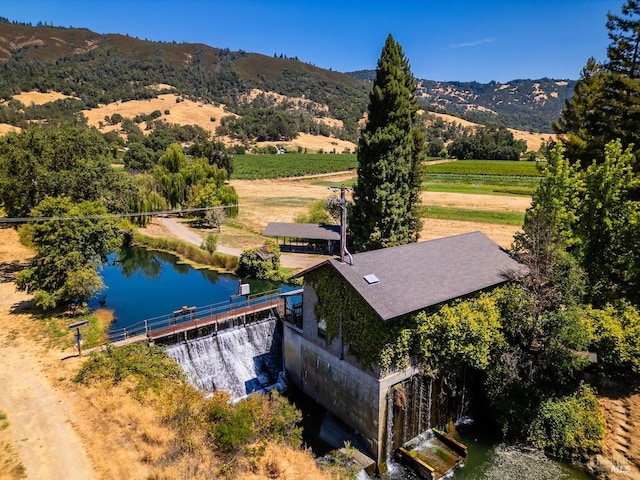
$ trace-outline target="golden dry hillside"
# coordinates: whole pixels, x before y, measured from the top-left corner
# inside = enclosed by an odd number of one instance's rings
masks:
[[[512,132],[516,140],[524,139],[527,143],[527,151],[538,151],[540,148],[543,142],[548,142],[550,139],[555,141],[557,136],[546,133],[533,133],[509,128],[508,130]],[[480,124],[474,123],[451,115],[433,112],[428,113],[450,123],[457,123],[463,126],[476,128],[481,126]]]

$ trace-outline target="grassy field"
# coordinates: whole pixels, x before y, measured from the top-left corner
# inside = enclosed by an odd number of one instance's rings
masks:
[[[428,191],[485,194],[512,195],[519,195],[530,196],[538,185],[539,181],[538,177],[503,176],[491,175],[438,174],[437,174],[428,174],[425,177],[421,186],[422,190]]]
[[[427,218],[474,222],[503,225],[522,226],[524,218],[524,212],[501,212],[482,210],[477,210],[436,206],[423,206],[419,208],[420,218]]]
[[[257,155],[234,155],[234,168],[233,179],[269,179],[322,174],[355,169],[357,165],[356,154],[307,154],[287,153],[289,154]]]
[[[427,239],[429,231],[444,235],[456,233],[466,228],[480,229],[488,233],[493,232],[502,244],[509,245],[509,236],[521,226],[529,200],[541,177],[534,162],[486,161],[476,161],[428,162],[421,187],[423,191],[420,215],[425,221],[427,233],[422,235]],[[241,212],[240,217],[234,222],[233,235],[248,231],[259,236],[268,221],[292,222],[296,214],[304,213],[312,202],[330,196],[326,188],[342,184],[350,188],[356,183],[356,155],[322,155],[286,154],[282,155],[257,155],[236,157],[239,173],[233,178],[248,178],[235,184],[240,196],[250,207]],[[321,176],[292,182],[296,176],[345,171],[351,169],[348,173],[325,178]],[[267,182],[253,182],[259,178],[272,180]]]
[[[427,164],[425,168],[426,173],[421,188],[426,191],[484,194],[531,196],[538,184],[541,177],[537,165],[533,162],[503,161],[473,160],[459,161],[431,164]]]
[[[535,162],[511,161],[479,160],[458,160],[458,161],[439,163],[427,163],[425,167],[427,175],[446,175],[499,176],[522,177],[540,177],[541,175]]]

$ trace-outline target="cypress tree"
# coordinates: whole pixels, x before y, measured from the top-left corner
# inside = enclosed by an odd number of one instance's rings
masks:
[[[358,143],[358,179],[353,192],[353,204],[350,210],[349,226],[351,243],[357,251],[369,250],[404,244],[417,241],[421,225],[417,210],[422,176],[421,163],[425,156],[426,147],[425,136],[418,123],[417,114],[419,107],[415,93],[417,85],[400,45],[389,34],[378,62],[375,82],[369,97],[368,118]]]

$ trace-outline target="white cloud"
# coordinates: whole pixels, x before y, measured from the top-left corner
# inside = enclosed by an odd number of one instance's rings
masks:
[[[487,38],[483,39],[467,42],[456,44],[451,44],[447,46],[452,49],[465,48],[478,46],[483,44],[490,43],[495,41],[495,38]]]

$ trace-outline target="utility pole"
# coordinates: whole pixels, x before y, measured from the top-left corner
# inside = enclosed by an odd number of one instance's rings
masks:
[[[346,245],[347,219],[347,209],[346,192],[353,189],[347,188],[344,184],[339,187],[329,187],[332,191],[336,192],[340,189],[340,199],[338,200],[333,199],[329,200],[329,204],[338,205],[341,207],[340,241],[340,262],[344,264],[344,258],[346,250],[347,252]]]

